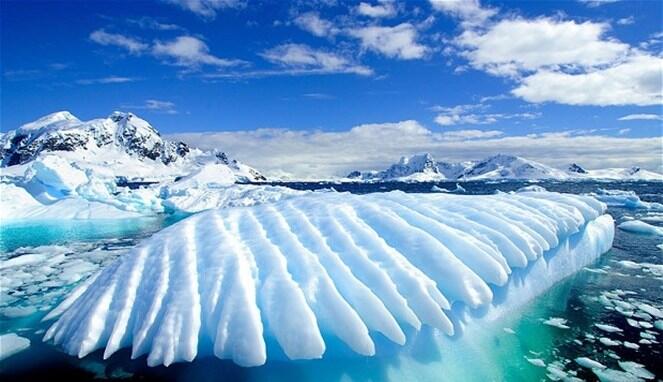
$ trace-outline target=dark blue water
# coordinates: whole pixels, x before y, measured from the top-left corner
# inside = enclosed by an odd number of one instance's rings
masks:
[[[617,230],[612,250],[590,267],[563,281],[512,316],[499,323],[510,332],[495,327],[477,357],[457,367],[468,370],[468,381],[471,369],[490,369],[491,380],[519,381],[552,380],[552,371],[561,370],[568,376],[590,381],[598,379],[592,372],[577,365],[573,360],[577,357],[589,357],[619,371],[619,361],[632,361],[643,365],[659,378],[663,378],[663,351],[661,330],[654,327],[634,327],[628,324],[625,315],[615,309],[615,300],[634,306],[642,304],[663,308],[663,252],[656,246],[663,243],[662,237],[640,235]],[[405,365],[388,358],[362,358],[344,362],[322,361],[271,363],[264,367],[247,369],[213,358],[201,359],[189,364],[178,364],[168,367],[146,368],[144,357],[131,362],[128,351],[118,353],[109,360],[102,360],[99,351],[81,360],[63,354],[60,350],[40,341],[41,332],[46,326],[39,321],[46,310],[18,318],[0,318],[0,332],[15,332],[33,341],[30,348],[0,363],[0,377],[3,381],[16,380],[76,380],[105,379],[215,381],[269,380],[289,381],[306,380],[324,381],[347,380],[392,380],[395,370],[435,367],[440,360],[431,359],[416,365]],[[0,256],[4,259],[11,257],[17,247],[57,244],[69,248],[68,256],[79,257],[99,267],[123,253],[141,238],[179,219],[165,216],[151,221],[98,224],[94,222],[58,223],[4,226],[0,230]],[[635,191],[645,201],[663,203],[663,182],[536,182],[550,191],[581,193],[596,192],[599,188]],[[279,183],[295,189],[329,189],[359,193],[382,192],[394,190],[409,192],[431,192],[433,185],[452,190],[457,186],[452,182],[411,184],[390,182],[370,184],[305,183]],[[28,282],[13,304],[20,305],[39,297],[41,293],[54,292],[48,306],[55,304],[75,283],[62,287],[39,288],[41,281]],[[468,194],[491,194],[497,191],[512,191],[533,183],[508,181],[504,182],[467,182],[461,184]],[[638,218],[647,217],[648,211],[610,207],[608,211],[618,223],[629,217]],[[567,319],[568,330],[541,324],[549,316]],[[621,329],[620,333],[608,333],[596,327],[596,323],[610,324]],[[434,381],[450,380],[451,370],[440,369]],[[657,318],[635,317],[635,321],[652,325]],[[620,343],[616,346],[607,346],[599,341],[603,337]],[[547,367],[537,367],[525,359],[541,359]],[[622,346],[626,342],[640,346],[637,350]],[[94,257],[95,250],[105,251]]]

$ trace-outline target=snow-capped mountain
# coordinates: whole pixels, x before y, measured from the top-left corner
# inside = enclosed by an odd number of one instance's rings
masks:
[[[565,179],[569,177],[567,173],[528,159],[509,155],[499,154],[475,163],[464,172],[461,177],[467,179],[544,179],[548,178]]]
[[[346,176],[351,180],[374,181],[430,181],[455,180],[508,179],[575,179],[650,180],[663,180],[663,175],[637,167],[625,168],[615,168],[599,170],[587,170],[575,163],[571,164],[564,170],[554,168],[535,161],[512,155],[499,154],[476,162],[465,162],[457,163],[436,161],[431,154],[425,153],[407,157],[402,157],[399,162],[382,171],[370,171],[364,172],[354,171]]]
[[[432,155],[427,153],[406,157],[402,157],[398,163],[392,165],[387,169],[379,172],[375,171],[365,172],[353,171],[347,177],[351,179],[372,180],[379,180],[386,181],[399,179],[399,180],[422,181],[432,181],[450,179],[457,179],[466,169],[466,164],[458,163],[436,162]]]
[[[100,174],[135,179],[161,179],[188,175],[201,166],[210,163],[219,163],[228,167],[238,182],[266,180],[257,170],[229,158],[223,152],[205,152],[191,148],[185,142],[174,142],[162,138],[158,130],[146,121],[131,113],[115,112],[106,118],[82,121],[67,111],[60,111],[43,117],[7,132],[0,137],[0,159],[4,174],[19,175],[29,163],[50,153],[56,153],[82,170],[90,169]]]

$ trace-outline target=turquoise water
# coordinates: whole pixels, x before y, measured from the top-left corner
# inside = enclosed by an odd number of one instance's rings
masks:
[[[21,306],[50,295],[37,311],[21,317],[0,317],[0,332],[14,332],[32,340],[30,348],[0,363],[1,380],[88,380],[92,378],[197,381],[240,381],[244,380],[295,381],[300,380],[323,381],[352,380],[368,381],[399,380],[481,380],[514,381],[555,380],[554,371],[559,370],[582,380],[597,380],[596,375],[572,361],[577,357],[589,357],[619,371],[619,361],[633,361],[642,364],[659,378],[663,377],[663,348],[660,343],[640,344],[643,333],[657,341],[661,340],[660,330],[653,328],[636,328],[627,324],[625,316],[614,309],[605,297],[623,293],[622,300],[634,304],[643,303],[663,307],[663,252],[656,247],[663,242],[663,238],[629,233],[617,230],[613,248],[593,265],[564,280],[535,300],[503,319],[473,333],[474,340],[458,343],[452,342],[442,351],[419,335],[419,343],[411,344],[419,353],[407,360],[397,357],[398,349],[377,338],[379,352],[377,357],[295,362],[270,361],[265,367],[242,369],[227,361],[207,357],[188,364],[177,364],[166,367],[146,368],[144,357],[131,361],[128,351],[122,351],[107,361],[97,352],[81,360],[63,354],[60,350],[39,340],[46,325],[40,322],[41,317],[77,283],[44,287],[44,281],[27,282],[11,306]],[[99,268],[121,255],[143,237],[178,220],[176,217],[119,222],[49,222],[3,226],[0,232],[0,259],[12,258],[19,247],[32,247],[18,251],[40,254],[56,250],[36,246],[58,244],[66,257],[87,262]],[[599,182],[541,184],[551,190],[581,193],[595,191],[598,187],[637,191],[643,200],[663,202],[663,184],[642,182],[600,184]],[[505,191],[521,187],[524,183],[514,182],[487,184],[474,182],[467,188],[470,193],[491,193],[498,189]],[[609,211],[618,223],[628,217],[642,218],[647,212],[610,207]],[[353,192],[372,192],[386,188],[398,188],[399,184],[390,183],[383,185],[357,185]],[[639,344],[639,350],[618,346],[606,346],[599,341],[600,337]],[[567,319],[568,330],[542,324],[549,316]],[[596,327],[596,323],[610,324],[624,330],[619,333],[607,333]],[[403,190],[422,192],[430,190],[431,185],[401,185]],[[526,359],[540,359],[546,367],[535,366]],[[473,354],[472,358],[455,359],[454,349],[461,355]],[[454,189],[453,184],[439,186]]]

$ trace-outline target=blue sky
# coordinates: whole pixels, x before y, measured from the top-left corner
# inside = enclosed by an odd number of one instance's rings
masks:
[[[237,0],[176,0],[151,2],[56,2],[2,1],[1,5],[2,92],[0,121],[3,132],[57,110],[68,110],[82,119],[102,118],[115,110],[133,111],[167,134],[175,134],[203,147],[220,146],[241,159],[276,173],[306,174],[318,171],[337,175],[352,166],[333,163],[335,153],[347,153],[349,162],[361,159],[362,147],[350,148],[357,140],[352,130],[368,124],[368,143],[376,147],[358,167],[379,166],[424,149],[449,160],[473,159],[497,151],[513,150],[553,165],[583,153],[588,168],[631,163],[661,171],[661,55],[663,3],[656,1],[544,1],[512,2],[371,0],[355,2],[336,1],[248,2]],[[610,157],[580,150],[590,136],[617,148]],[[404,134],[423,135],[412,144],[385,144],[384,140],[397,140]],[[525,151],[526,139],[537,139],[538,151]],[[314,162],[305,168],[291,170],[297,161]],[[549,145],[573,149],[561,154]],[[320,147],[329,147],[328,154],[320,153]],[[293,149],[309,156],[292,155]]]

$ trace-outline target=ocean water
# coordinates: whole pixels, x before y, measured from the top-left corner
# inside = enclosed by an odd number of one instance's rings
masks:
[[[0,362],[0,380],[74,380],[107,379],[111,380],[248,381],[338,381],[429,380],[433,381],[478,380],[515,381],[560,380],[564,377],[592,381],[598,376],[574,362],[576,357],[588,357],[614,370],[621,370],[619,362],[635,362],[642,365],[659,379],[663,378],[662,318],[643,313],[639,306],[663,307],[663,251],[656,246],[663,243],[663,237],[647,236],[616,230],[613,248],[595,263],[561,282],[516,312],[471,334],[472,340],[451,344],[441,352],[431,340],[435,335],[417,337],[419,342],[413,345],[419,352],[415,359],[404,360],[398,357],[398,348],[378,338],[378,356],[291,362],[271,361],[265,366],[256,368],[240,368],[228,361],[209,358],[163,367],[147,368],[144,357],[132,361],[126,349],[104,361],[99,351],[83,359],[68,356],[52,345],[40,342],[48,323],[41,323],[41,318],[77,284],[128,250],[142,238],[183,218],[179,216],[125,221],[19,223],[0,227],[0,261],[31,253],[33,261],[21,265],[22,275],[8,274],[0,268],[0,333],[13,332],[32,340],[29,348]],[[663,203],[663,182],[539,182],[547,190],[574,193],[593,192],[600,188],[635,191],[644,201]],[[329,189],[359,193],[384,192],[397,189],[407,192],[430,192],[433,186],[454,190],[456,183],[382,183],[370,184],[286,183],[289,187],[300,189]],[[468,182],[462,184],[468,194],[491,194],[498,190],[508,192],[530,184],[522,182]],[[655,212],[611,207],[608,211],[618,223],[626,219],[658,216]],[[565,328],[544,324],[551,317],[566,319]],[[595,325],[604,324],[619,328],[622,332],[608,332]],[[457,360],[455,353],[465,357]]]

